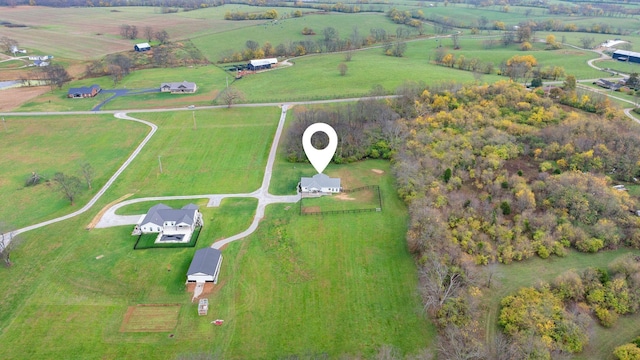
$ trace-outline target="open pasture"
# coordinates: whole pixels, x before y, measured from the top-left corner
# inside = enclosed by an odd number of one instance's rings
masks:
[[[28,26],[23,28],[0,28],[0,36],[7,36],[18,40],[21,47],[28,49],[30,53],[47,54],[70,59],[81,60],[98,59],[107,54],[124,51],[133,51],[133,45],[137,42],[146,42],[143,33],[145,26],[151,26],[155,31],[166,30],[172,40],[183,39],[198,35],[242,27],[260,22],[231,22],[223,20],[224,12],[231,8],[223,6],[218,8],[198,10],[186,13],[161,14],[160,8],[148,7],[103,7],[71,8],[62,9],[34,6],[19,6],[14,8],[4,7],[1,16],[1,20]],[[121,39],[120,26],[124,24],[135,25],[139,31],[139,38],[135,40]]]
[[[92,197],[120,166],[149,131],[147,126],[135,122],[116,119],[110,115],[83,115],[79,116],[25,117],[5,117],[6,121],[0,129],[0,150],[4,154],[0,162],[0,202],[7,205],[0,207],[0,220],[11,228],[20,227],[49,219],[78,209]],[[57,189],[52,177],[57,171],[82,178],[80,165],[85,162],[90,164],[95,172],[90,192],[85,184],[74,205],[70,207],[69,203]],[[41,184],[31,187],[25,187],[25,182],[32,172],[36,172],[42,176]]]
[[[174,195],[218,194],[251,192],[260,187],[269,150],[279,119],[280,109],[276,107],[240,108],[173,112],[132,114],[132,116],[158,124],[159,129],[143,151],[122,175],[115,188],[118,193],[135,193],[135,197]]]
[[[261,46],[269,41],[274,48],[280,44],[288,45],[292,41],[316,41],[324,39],[323,30],[328,27],[333,27],[338,33],[341,39],[349,38],[354,32],[354,28],[357,28],[359,35],[364,38],[368,37],[372,28],[381,28],[391,35],[395,35],[397,29],[400,25],[394,23],[382,13],[319,13],[315,14],[306,14],[302,17],[296,18],[281,19],[276,22],[270,22],[234,29],[224,32],[213,33],[192,38],[193,43],[205,54],[210,61],[217,62],[224,55],[235,52],[241,52],[246,49],[245,44],[247,40],[257,41]],[[303,35],[302,30],[306,27],[312,29],[316,35]],[[425,25],[427,33],[432,32],[430,25]],[[310,9],[299,9],[304,12]],[[401,26],[410,29],[409,27]]]

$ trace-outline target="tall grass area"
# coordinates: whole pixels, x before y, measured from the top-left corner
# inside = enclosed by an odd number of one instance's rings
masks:
[[[588,254],[571,251],[565,258],[551,257],[547,259],[534,258],[521,262],[508,265],[498,265],[494,282],[498,284],[486,294],[486,304],[490,310],[487,321],[488,336],[493,336],[498,330],[497,320],[500,310],[500,300],[508,295],[515,293],[519,288],[534,286],[542,281],[549,282],[553,281],[557,276],[570,269],[581,271],[589,267],[598,267],[605,268],[614,260],[629,253],[640,255],[640,250],[620,249],[613,251],[605,251],[595,254]],[[639,335],[638,322],[640,318],[640,313],[629,316],[621,316],[616,325],[609,329],[605,329],[594,321],[594,330],[587,348],[580,354],[573,357],[577,359],[594,360],[610,359],[614,348],[631,340]]]
[[[114,192],[122,194],[134,193],[136,197],[180,195],[217,194],[251,192],[257,189],[261,184],[269,151],[280,115],[280,109],[276,107],[262,107],[258,108],[239,108],[174,112],[132,114],[132,116],[151,121],[160,127],[143,151],[123,174],[120,180],[115,185]],[[196,121],[196,127],[194,130],[194,114]]]
[[[0,221],[12,229],[32,224],[77,210],[93,196],[122,164],[138,144],[150,130],[148,126],[135,122],[117,119],[110,115],[83,115],[77,116],[26,117],[5,117],[6,127],[0,133],[0,151],[4,154],[0,160],[0,202],[6,206],[0,207]],[[82,178],[81,163],[90,163],[95,172],[91,191],[83,184],[83,190],[77,197],[73,206],[69,202],[57,188],[53,178],[56,171]],[[26,180],[34,172],[40,173],[42,181],[38,186],[25,187]]]

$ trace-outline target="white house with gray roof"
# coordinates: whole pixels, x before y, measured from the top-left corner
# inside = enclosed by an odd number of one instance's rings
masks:
[[[302,177],[300,183],[300,191],[303,193],[338,193],[342,190],[340,178],[331,178],[324,174],[320,173],[315,175],[312,177]]]
[[[196,251],[187,272],[187,282],[194,282],[199,283],[210,282],[217,283],[219,272],[223,258],[220,250],[208,247]]]
[[[182,81],[184,82],[172,82],[162,83],[160,88],[161,92],[169,92],[173,94],[186,93],[195,93],[197,89],[196,83],[192,82]]]
[[[137,226],[142,233],[161,233],[167,235],[192,233],[196,226],[203,226],[202,214],[198,211],[198,207],[193,204],[189,204],[179,209],[174,209],[164,204],[157,204],[149,209],[148,213],[144,217]]]

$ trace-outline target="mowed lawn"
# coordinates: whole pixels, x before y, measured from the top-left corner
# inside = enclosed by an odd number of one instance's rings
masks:
[[[248,238],[231,244],[225,250],[219,285],[209,297],[209,315],[200,317],[185,288],[185,274],[195,249],[155,249],[134,251],[130,227],[84,230],[83,226],[90,218],[91,214],[24,234],[22,246],[13,254],[14,265],[11,269],[0,268],[0,285],[3,295],[0,312],[0,343],[13,345],[0,347],[2,359],[41,358],[92,359],[144,358],[149,359],[174,359],[179,355],[208,352],[232,359],[277,358],[293,355],[326,354],[332,358],[345,354],[370,357],[384,344],[390,345],[405,354],[413,354],[431,346],[435,334],[434,329],[425,318],[418,295],[415,265],[405,246],[406,210],[393,191],[392,178],[387,175],[379,178],[387,206],[383,212],[351,216],[300,217],[290,204],[270,206],[257,232]],[[204,208],[205,224],[197,248],[207,246],[216,237],[227,237],[245,228],[254,214],[243,200],[223,201],[220,208]],[[180,313],[176,327],[166,332],[119,332],[128,308],[140,304],[180,304]],[[369,170],[365,162],[354,168],[353,177]],[[222,327],[212,326],[211,321],[218,318],[226,321]],[[371,166],[388,170],[383,162],[373,162]],[[210,226],[220,222],[224,227]]]
[[[16,228],[36,223],[77,210],[93,196],[122,164],[133,150],[150,130],[148,126],[135,122],[117,119],[110,115],[80,115],[76,116],[18,117],[5,116],[6,123],[0,129],[0,151],[4,154],[0,160],[0,202],[5,205],[0,208],[0,221],[10,228]],[[85,162],[90,164],[94,171],[91,191],[84,183],[73,207],[58,189],[52,179],[57,171],[83,179],[80,165]],[[34,171],[41,175],[42,183],[32,187],[25,187],[25,181]]]
[[[226,250],[226,259],[233,258],[229,275],[229,281],[216,297],[211,299],[219,310],[218,317],[229,320],[220,331],[221,341],[227,345],[219,349],[226,358],[279,358],[296,355],[325,354],[334,359],[343,354],[370,356],[385,343],[397,348],[404,354],[415,353],[430,346],[435,330],[424,318],[417,288],[415,265],[406,248],[404,237],[406,229],[406,210],[395,194],[390,175],[378,177],[386,206],[383,212],[352,215],[299,216],[296,207],[284,204],[270,207],[257,232],[246,241],[230,244]],[[344,169],[355,177],[367,176],[372,167],[388,170],[388,163],[367,161]]]
[[[0,347],[0,359],[38,358],[43,359],[121,359],[125,358],[174,359],[178,354],[213,350],[209,341],[215,337],[212,316],[201,318],[197,314],[197,304],[191,304],[191,296],[185,289],[186,272],[196,249],[162,249],[132,250],[136,237],[131,236],[131,226],[102,229],[84,230],[85,226],[94,214],[87,213],[71,220],[26,233],[21,235],[21,246],[11,254],[14,265],[10,268],[0,267],[0,290],[2,297],[0,304],[0,343],[13,345]],[[219,208],[200,207],[206,220],[196,248],[209,246],[215,239],[230,236],[246,229],[253,218],[256,200],[224,200]],[[171,331],[127,333],[120,332],[128,307],[139,304],[179,304],[180,312],[177,325]],[[157,319],[150,319],[148,324],[138,321],[137,327],[153,326]],[[223,273],[227,274],[227,265],[223,263]]]
[[[262,107],[258,108],[242,108],[154,113],[140,113],[131,115],[158,124],[159,129],[140,155],[132,164],[115,186],[114,192],[121,194],[134,193],[136,197],[179,195],[217,194],[251,192],[257,189],[261,184],[271,143],[277,127],[280,111],[278,107]],[[194,130],[194,115],[196,125]]]

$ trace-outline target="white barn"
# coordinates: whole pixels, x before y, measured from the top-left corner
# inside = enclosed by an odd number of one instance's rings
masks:
[[[208,248],[199,249],[195,253],[192,261],[187,272],[187,282],[194,282],[199,283],[212,282],[216,285],[220,269],[223,258],[220,250],[208,247]]]
[[[325,193],[338,193],[342,191],[341,183],[340,178],[331,178],[324,174],[320,173],[315,175],[312,177],[302,177],[300,183],[300,191],[303,193],[316,193],[320,192]]]
[[[248,66],[247,66],[249,70],[257,70],[268,69],[272,67],[272,65],[274,65],[278,63],[278,62],[277,58],[269,58],[265,59],[262,59],[250,60]]]

